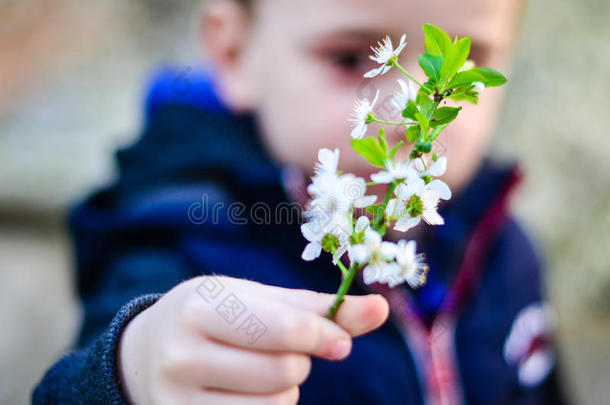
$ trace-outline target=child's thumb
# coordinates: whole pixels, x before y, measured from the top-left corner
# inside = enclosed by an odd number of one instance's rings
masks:
[[[389,306],[386,300],[383,296],[376,294],[370,294],[364,296],[346,295],[335,316],[334,321],[353,336],[361,335],[369,332],[377,328],[383,324],[387,318],[389,313]],[[320,315],[325,316],[336,298],[336,294],[329,294],[299,289],[291,289],[276,287],[269,287],[268,295],[280,300],[288,304],[304,310],[312,311]]]

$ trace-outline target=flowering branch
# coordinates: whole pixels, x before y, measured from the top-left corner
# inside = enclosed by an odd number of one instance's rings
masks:
[[[451,199],[451,190],[439,177],[445,173],[448,160],[432,151],[432,145],[447,126],[458,117],[461,107],[440,106],[443,101],[466,101],[477,104],[480,93],[487,87],[500,86],[506,82],[504,75],[490,68],[477,68],[467,59],[470,52],[470,37],[451,39],[442,29],[429,25],[424,25],[426,53],[419,55],[419,64],[428,79],[425,83],[420,83],[398,63],[398,56],[407,44],[404,34],[395,50],[388,36],[374,48],[371,58],[380,65],[363,75],[368,78],[384,74],[394,66],[405,75],[408,81],[399,80],[400,91],[394,93],[391,104],[403,114],[404,122],[391,122],[377,118],[373,110],[379,95],[379,89],[371,103],[368,99],[357,99],[349,121],[353,124],[351,147],[372,165],[383,170],[371,175],[370,183],[352,174],[343,174],[338,171],[339,150],[321,149],[308,190],[312,198],[305,212],[306,221],[300,228],[308,243],[302,254],[303,260],[315,260],[323,250],[332,254],[333,263],[341,270],[342,279],[336,298],[327,315],[330,320],[334,318],[357,272],[362,269],[365,283],[387,283],[391,288],[406,281],[413,289],[425,284],[428,268],[422,254],[417,254],[415,241],[400,240],[395,243],[383,240],[387,227],[392,226],[395,231],[405,232],[419,224],[422,220],[429,225],[443,225],[444,220],[437,211],[439,201]],[[385,130],[381,126],[377,138],[365,137],[370,123],[405,127],[405,138],[390,149],[385,138]],[[366,196],[366,186],[387,184],[384,200],[376,205],[376,196]],[[403,147],[411,148],[406,161],[395,160],[396,153]],[[356,208],[365,208],[372,219],[365,215],[355,218]],[[340,261],[347,252],[350,263],[349,269]]]

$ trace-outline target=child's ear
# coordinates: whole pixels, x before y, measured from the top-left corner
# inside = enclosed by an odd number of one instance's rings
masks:
[[[248,78],[245,60],[244,56],[250,21],[250,17],[245,7],[234,0],[213,0],[208,3],[203,12],[200,29],[200,34],[203,39],[210,62],[214,70],[216,82],[221,98],[232,109],[238,112],[245,112],[253,109],[253,87]]]

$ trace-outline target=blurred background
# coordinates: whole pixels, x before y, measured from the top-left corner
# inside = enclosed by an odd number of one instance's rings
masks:
[[[142,92],[151,70],[165,61],[186,67],[205,57],[197,44],[195,18],[201,3],[193,0],[109,0],[83,3],[75,0],[0,0],[0,237],[0,404],[28,404],[30,390],[50,364],[67,350],[79,325],[79,309],[72,290],[71,248],[63,222],[67,207],[94,188],[110,181],[115,174],[112,152],[137,136],[142,114]],[[567,386],[577,404],[599,405],[610,402],[610,188],[610,150],[605,135],[606,117],[610,112],[610,3],[606,0],[530,0],[510,76],[510,86],[491,150],[499,160],[519,156],[528,177],[514,208],[547,253],[549,298],[559,313],[559,341]]]

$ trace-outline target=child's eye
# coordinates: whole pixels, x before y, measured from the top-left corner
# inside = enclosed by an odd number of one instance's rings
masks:
[[[315,58],[325,69],[333,75],[334,79],[345,80],[353,80],[359,77],[374,67],[374,62],[370,60],[369,56],[372,52],[369,45],[372,41],[369,37],[355,36],[351,32],[350,34],[326,37],[324,37],[315,41],[312,45],[311,49]]]
[[[367,53],[360,52],[339,52],[331,56],[333,64],[338,68],[343,70],[347,72],[351,72],[355,73],[364,72],[370,64],[370,60]]]

